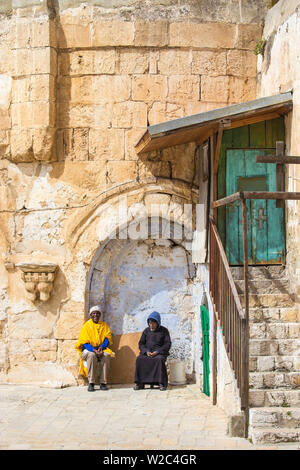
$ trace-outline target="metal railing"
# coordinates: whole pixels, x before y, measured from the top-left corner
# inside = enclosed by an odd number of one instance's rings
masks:
[[[249,344],[248,319],[242,307],[240,300],[231,272],[223,246],[214,220],[210,217],[210,294],[214,304],[215,311],[221,327],[224,338],[225,347],[236,379],[240,395],[241,407],[245,411],[247,419],[248,407],[249,381]]]
[[[241,400],[241,407],[245,412],[245,437],[248,437],[249,411],[249,293],[248,270],[247,225],[247,214],[246,199],[272,199],[277,201],[292,200],[300,200],[300,192],[288,192],[280,191],[272,192],[250,191],[240,191],[216,201],[212,202],[211,208],[216,209],[239,200],[242,205],[243,247],[244,291],[244,310],[242,307],[221,240],[214,219],[210,216],[210,292],[216,314],[222,328],[227,352],[236,378]]]

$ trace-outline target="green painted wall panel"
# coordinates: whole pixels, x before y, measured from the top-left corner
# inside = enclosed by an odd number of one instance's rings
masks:
[[[249,125],[249,147],[252,148],[265,148],[266,146],[265,125],[265,121],[261,122]]]
[[[281,117],[280,118],[268,121],[266,121],[266,148],[276,148],[276,140],[283,140],[284,142],[284,119],[285,118]]]
[[[243,126],[243,127],[232,129],[232,137],[233,147],[238,148],[245,148],[249,147],[250,143],[249,142],[249,131],[248,126]]]

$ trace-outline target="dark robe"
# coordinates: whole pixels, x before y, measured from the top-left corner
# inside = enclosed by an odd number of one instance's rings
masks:
[[[169,354],[169,350],[171,346],[171,341],[168,329],[160,325],[156,330],[151,331],[150,327],[146,328],[143,332],[139,342],[140,355],[136,358],[135,383],[140,384],[147,384],[156,385],[161,384],[167,387],[168,383],[168,377],[165,363],[166,359]],[[146,352],[153,352],[156,351],[159,353],[154,357],[148,357]]]

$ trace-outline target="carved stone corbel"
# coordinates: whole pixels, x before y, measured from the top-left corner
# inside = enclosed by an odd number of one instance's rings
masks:
[[[44,302],[48,301],[50,297],[53,288],[53,284],[55,277],[57,266],[56,264],[48,263],[43,264],[27,263],[20,263],[16,265],[22,272],[22,278],[25,284],[26,294],[26,298],[31,301],[40,300]]]

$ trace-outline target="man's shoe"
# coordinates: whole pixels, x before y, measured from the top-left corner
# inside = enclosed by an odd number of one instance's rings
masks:
[[[144,389],[144,384],[136,384],[134,388],[134,390],[140,390]]]
[[[166,390],[166,386],[162,385],[164,384],[159,384],[159,387],[160,391],[165,391]]]
[[[95,390],[94,388],[94,384],[92,383],[90,383],[88,387],[88,391],[91,392]]]
[[[100,390],[106,391],[107,389],[108,391],[108,388],[106,384],[101,384],[100,386]]]

